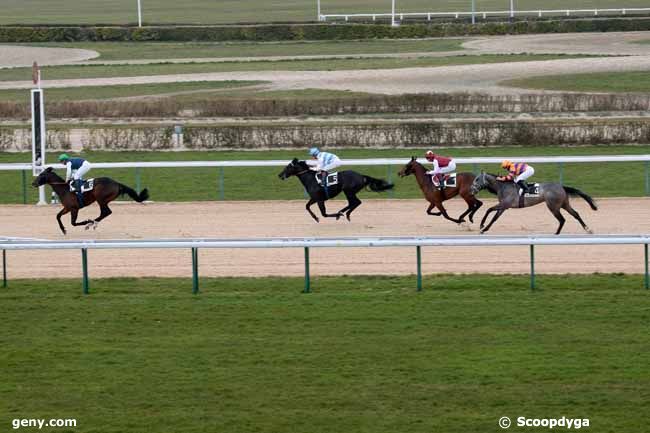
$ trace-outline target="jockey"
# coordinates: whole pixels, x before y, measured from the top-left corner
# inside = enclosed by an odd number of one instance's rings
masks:
[[[80,203],[83,203],[83,195],[81,189],[82,189],[83,177],[91,168],[91,166],[89,162],[81,158],[70,158],[67,154],[63,153],[58,158],[58,160],[67,166],[65,182],[73,181],[71,183],[75,190]]]
[[[444,188],[444,175],[450,173],[454,172],[456,169],[456,165],[455,161],[451,158],[438,155],[430,150],[426,152],[425,156],[428,161],[433,163],[433,170],[425,172],[426,174],[431,175],[438,181],[440,189],[443,190]]]
[[[522,162],[514,163],[508,160],[503,160],[501,166],[501,167],[508,170],[509,174],[505,176],[498,176],[496,180],[503,181],[512,181],[520,187],[520,194],[529,192],[527,184],[525,181],[535,173],[533,167]]]
[[[317,147],[313,147],[309,149],[309,154],[314,161],[307,161],[308,165],[314,166],[310,169],[314,171],[321,174],[321,179],[319,179],[319,183],[323,184],[323,179],[327,180],[328,171],[334,169],[338,167],[342,164],[341,160],[335,155],[331,153],[325,152],[321,152]]]

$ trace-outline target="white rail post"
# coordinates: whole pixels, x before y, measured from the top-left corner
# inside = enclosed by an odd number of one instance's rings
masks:
[[[317,0],[317,21],[321,21],[321,11],[320,0]]]
[[[391,26],[394,27],[396,26],[395,17],[395,4],[396,0],[392,0],[391,19]]]
[[[475,16],[476,10],[476,0],[472,0],[471,3],[471,20],[472,24],[475,24],[476,22]]]
[[[511,19],[514,18],[514,0],[510,0],[510,17]]]
[[[142,22],[141,5],[141,0],[137,0],[138,18],[138,27],[142,27]]]

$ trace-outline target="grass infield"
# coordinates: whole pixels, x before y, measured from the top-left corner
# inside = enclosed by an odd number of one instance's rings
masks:
[[[582,190],[595,197],[625,196],[630,197],[645,195],[645,167],[643,162],[633,163],[622,163],[564,164],[563,173],[565,184]],[[141,169],[141,186],[149,188],[153,201],[195,201],[220,199],[220,170],[216,168],[187,168]],[[223,170],[224,200],[273,200],[302,199],[304,195],[300,182],[294,177],[281,182],[277,176],[282,167],[270,168],[227,168]],[[293,157],[306,158],[306,148],[291,151],[175,152],[85,152],[81,156],[93,162],[155,161],[262,160],[266,159],[290,161]],[[459,157],[500,156],[526,156],[650,154],[650,146],[599,146],[568,148],[548,146],[550,147],[436,149],[442,154]],[[384,198],[418,198],[422,196],[414,177],[399,178],[397,174],[402,166],[345,166],[341,169],[352,169],[371,176],[390,180],[396,184],[394,192],[380,194],[368,192],[361,192],[361,199]],[[423,160],[425,149],[342,149],[333,151],[344,160],[354,158],[379,158],[420,156]],[[21,172],[0,171],[0,203],[23,203]],[[94,169],[89,173],[93,177],[108,176],[135,188],[136,182],[136,169]],[[538,181],[558,181],[560,174],[558,164],[534,164],[536,172],[534,179]],[[30,162],[30,154],[0,153],[0,163]],[[37,189],[30,186],[31,172],[26,175],[27,189],[27,203],[37,201]],[[499,164],[482,164],[475,168],[498,173]],[[474,167],[460,164],[457,171],[472,171]],[[611,181],[619,178],[621,173],[626,173],[626,182]],[[168,179],[175,179],[174,188],[169,187]],[[50,154],[48,161],[54,160],[54,156]]]
[[[580,92],[608,92],[615,93],[638,92],[650,92],[650,74],[646,71],[639,71],[637,72],[595,73],[556,75],[534,77],[523,79],[512,80],[501,83],[507,85],[515,87],[561,91]]]
[[[500,431],[497,422],[501,416],[536,418],[589,418],[591,432],[641,432],[650,422],[646,408],[650,393],[648,324],[650,300],[637,275],[544,276],[539,278],[541,290],[527,290],[528,276],[426,276],[422,293],[414,290],[414,277],[316,277],[312,295],[300,294],[302,278],[202,279],[200,295],[191,295],[191,279],[91,279],[91,296],[82,296],[79,280],[16,280],[0,292],[1,343],[0,419],[8,427],[14,418],[76,418],[78,427],[63,432],[272,432],[412,432],[479,433]]]

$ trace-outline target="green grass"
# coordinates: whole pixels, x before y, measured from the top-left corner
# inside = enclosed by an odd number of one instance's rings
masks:
[[[209,0],[189,0],[181,2],[174,0],[158,0],[154,2],[142,2],[143,21],[150,23],[188,23],[199,24],[256,22],[316,21],[316,3],[310,0],[281,0],[270,2],[263,2],[252,0],[231,0],[216,2]],[[99,8],[95,2],[75,0],[61,0],[53,4],[51,0],[3,0],[3,12],[0,16],[0,24],[18,24],[33,23],[52,24],[56,23],[73,24],[113,23],[121,24],[137,22],[136,2],[129,0],[109,0],[102,2]],[[321,3],[322,13],[390,13],[390,3],[383,0],[323,0]],[[444,0],[433,3],[429,0],[403,0],[398,3],[398,11],[405,12],[449,11],[467,11],[471,9],[470,3],[464,0]],[[521,10],[532,9],[560,9],[568,7],[564,0],[517,0],[516,7]],[[574,0],[570,7],[577,8],[612,7],[612,0]],[[477,10],[504,10],[508,5],[501,0],[477,0]],[[624,6],[629,7],[647,7],[647,0],[626,0]]]
[[[371,69],[394,69],[414,67],[431,67],[457,65],[549,60],[571,58],[579,58],[583,56],[545,55],[477,55],[447,57],[403,59],[398,58],[348,59],[284,61],[262,61],[195,63],[183,64],[164,63],[147,65],[122,65],[50,66],[42,68],[42,76],[44,80],[137,76],[244,71],[321,71]],[[0,81],[31,80],[31,68],[0,69]]]
[[[434,275],[426,278],[423,292],[415,293],[413,277],[344,277],[315,279],[313,294],[300,294],[302,279],[203,279],[199,296],[192,296],[190,279],[91,279],[91,296],[81,296],[79,280],[21,280],[0,291],[2,333],[0,418],[9,432],[12,418],[77,418],[77,428],[44,430],[48,432],[230,432],[484,433],[501,431],[496,422],[502,416],[589,418],[591,432],[642,432],[650,422],[647,402],[650,397],[649,344],[650,298],[638,275],[540,276],[542,290],[528,291],[528,276],[462,276]]]
[[[515,87],[563,91],[586,92],[650,92],[650,74],[646,71],[639,71],[637,72],[595,73],[556,75],[534,77],[523,79],[512,80],[500,83]]]
[[[338,41],[290,42],[264,43],[240,42],[225,43],[197,42],[176,43],[166,42],[106,42],[72,43],[50,43],[28,44],[34,46],[39,46],[88,49],[99,52],[101,56],[93,61],[111,60],[199,58],[277,56],[377,54],[393,53],[426,52],[436,52],[461,50],[462,39],[434,39],[432,40],[384,40]]]
[[[630,196],[644,196],[644,163],[564,164],[564,184],[578,188],[595,197]],[[141,170],[141,185],[150,189],[152,201],[194,201],[219,199],[220,174],[218,168],[193,168],[189,169],[160,168]],[[291,178],[281,182],[277,177],[282,167],[270,168],[224,168],[224,196],[225,200],[296,199],[304,198],[302,187],[297,179]],[[294,157],[305,158],[306,148],[292,151],[229,152],[88,152],[81,154],[92,162],[218,160],[236,160],[273,159],[290,161]],[[530,148],[438,149],[440,153],[459,157],[500,156],[591,155],[650,154],[650,146],[594,146],[571,148],[556,147]],[[343,166],[372,176],[391,180],[396,186],[394,192],[380,194],[369,192],[361,192],[362,199],[394,197],[399,198],[421,198],[421,193],[413,177],[399,178],[396,173],[403,167],[395,166]],[[347,149],[334,151],[343,159],[423,156],[426,149],[386,149],[380,150]],[[0,203],[23,203],[21,173],[17,172],[0,171]],[[136,186],[136,169],[93,169],[90,173],[91,177],[109,176],[131,186]],[[539,181],[556,181],[560,178],[558,164],[534,164],[536,173],[533,179]],[[0,163],[27,162],[31,159],[29,154],[0,153]],[[30,204],[38,199],[36,188],[27,187],[27,200]],[[498,164],[483,164],[475,168],[493,172],[500,171]],[[475,167],[459,165],[459,171],[472,171]],[[31,183],[31,174],[27,173],[26,182]],[[626,174],[624,180],[620,181],[622,173]],[[50,155],[47,161],[52,161],[54,157]]]
[[[202,82],[174,83],[102,86],[79,87],[73,88],[56,88],[48,89],[47,98],[49,102],[83,100],[98,100],[125,97],[130,97],[160,95],[188,92],[195,96],[200,95],[204,98],[212,94],[216,91],[222,91],[235,88],[255,85],[265,83],[261,81],[204,81]],[[24,90],[0,90],[0,100],[7,101],[29,102],[30,98],[29,93]]]

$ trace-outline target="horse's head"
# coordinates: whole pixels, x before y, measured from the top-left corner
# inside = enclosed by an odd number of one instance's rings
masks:
[[[409,162],[399,171],[398,176],[403,177],[408,176],[414,173],[415,173],[415,168],[418,163],[417,164],[417,159],[414,155]]]
[[[471,195],[475,195],[482,190],[490,187],[490,182],[489,175],[482,170],[479,175],[475,177],[470,188]]]
[[[309,169],[308,165],[304,161],[300,161],[295,157],[283,170],[278,176],[280,179],[284,180],[291,176],[297,175]]]
[[[32,183],[33,188],[34,187],[39,187],[43,185],[47,184],[53,181],[56,176],[56,175],[53,171],[53,167],[48,167],[47,169],[43,171],[36,177]]]

